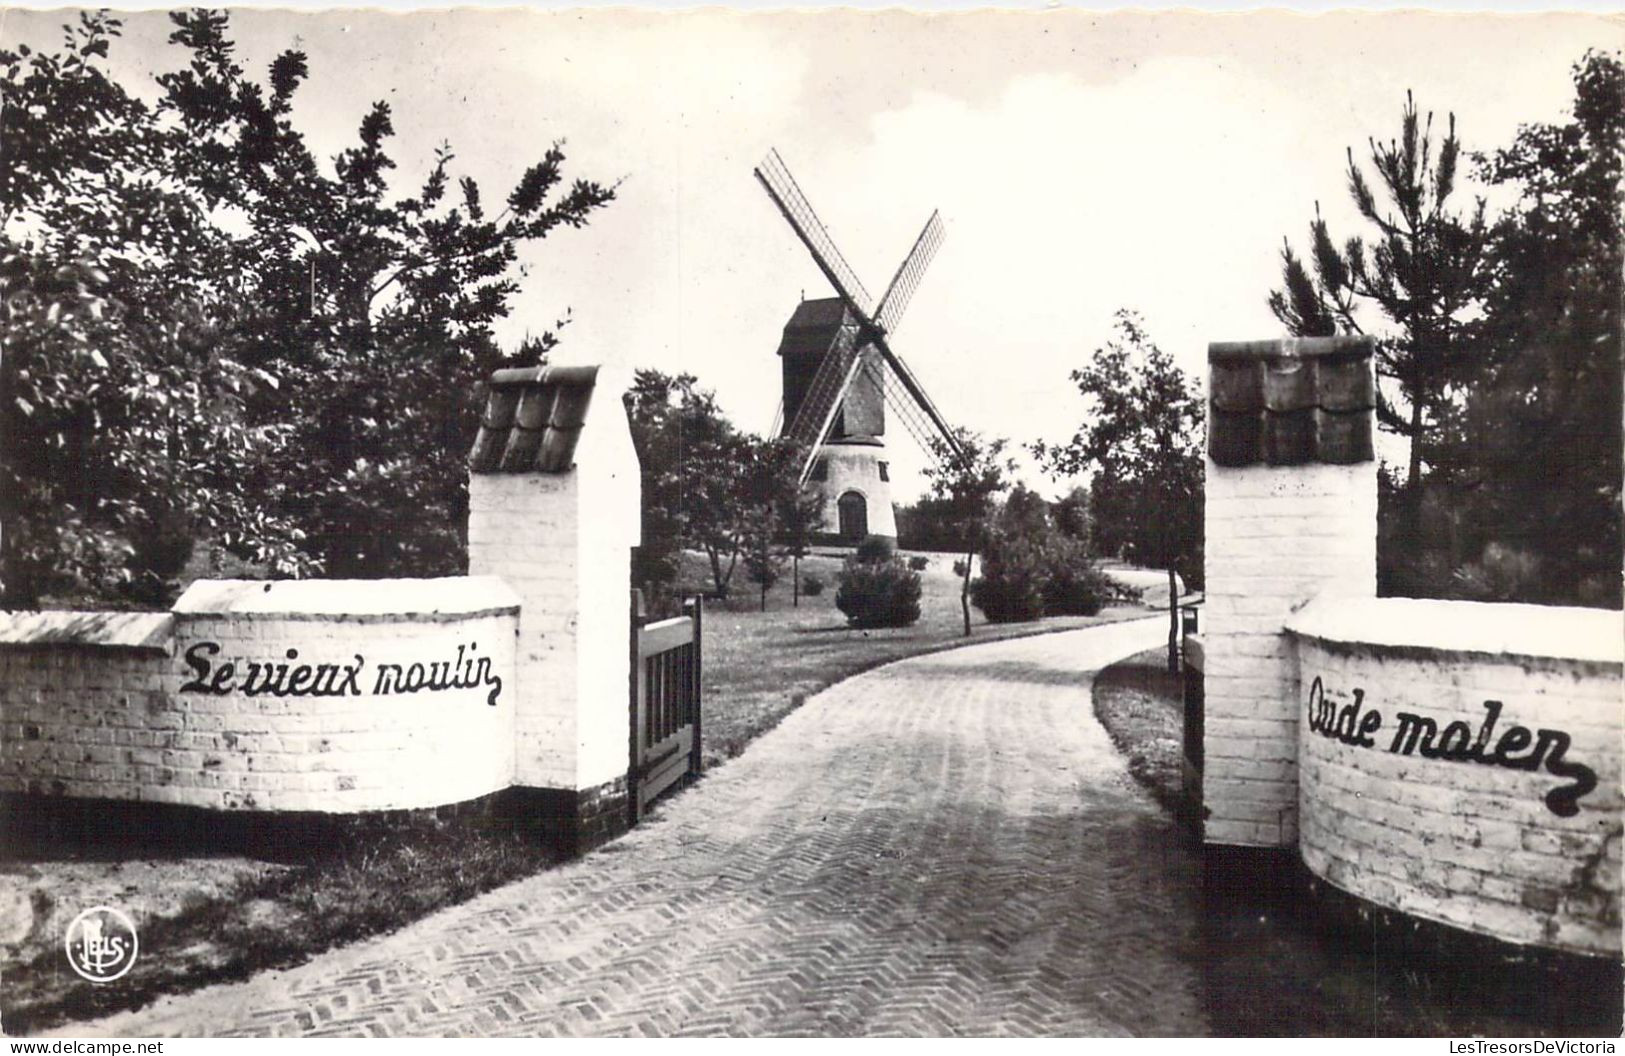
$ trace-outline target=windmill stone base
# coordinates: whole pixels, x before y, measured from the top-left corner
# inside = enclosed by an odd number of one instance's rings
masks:
[[[825,544],[854,546],[867,536],[876,535],[896,540],[897,531],[890,487],[887,450],[879,436],[847,436],[822,444],[808,487],[817,489],[825,498],[824,516],[818,541]]]

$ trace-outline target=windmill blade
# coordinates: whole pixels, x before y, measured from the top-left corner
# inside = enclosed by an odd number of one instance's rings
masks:
[[[963,459],[965,454],[956,436],[906,364],[894,353],[883,339],[877,339],[874,344],[881,354],[894,377],[904,390],[912,403],[925,417],[956,459]]]
[[[878,355],[864,362],[864,373],[875,383],[883,398],[885,404],[897,421],[901,422],[918,447],[927,457],[940,464],[943,460],[929,442],[936,433],[935,428],[897,383],[890,378],[890,373]]]
[[[877,383],[886,405],[897,421],[901,422],[920,451],[939,466],[954,461],[956,457],[951,454],[946,458],[931,442],[933,437],[942,435],[921,408],[893,377],[878,357],[865,363],[865,373]]]
[[[944,237],[944,230],[938,211],[933,211],[909,253],[897,270],[875,313],[875,322],[885,334],[893,331],[919,285],[924,273],[940,246]]]
[[[873,318],[873,299],[835,244],[827,229],[818,217],[776,150],[771,150],[754,172],[756,177],[841,297],[866,326]]]

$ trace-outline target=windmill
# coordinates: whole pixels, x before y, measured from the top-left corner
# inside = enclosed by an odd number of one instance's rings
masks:
[[[929,457],[938,457],[930,440],[940,438],[954,459],[963,456],[957,439],[913,373],[888,342],[944,236],[939,214],[934,211],[878,302],[874,301],[832,239],[776,150],[771,150],[754,174],[834,288],[837,297],[802,301],[786,326],[779,350],[783,372],[782,436],[798,442],[807,453],[800,471],[800,484],[817,489],[826,496],[824,534],[852,544],[868,534],[896,537],[884,436],[888,406]]]

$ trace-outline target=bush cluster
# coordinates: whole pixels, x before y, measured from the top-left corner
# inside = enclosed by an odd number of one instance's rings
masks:
[[[1045,613],[1044,591],[1048,569],[1041,541],[1025,533],[1000,530],[992,533],[984,546],[981,557],[981,575],[972,582],[970,592],[972,603],[993,623],[1019,622],[1040,619]]]
[[[923,571],[928,567],[929,559],[923,555],[914,555],[908,558],[908,567],[914,571]]]
[[[870,544],[877,537],[870,537],[845,563],[839,575],[839,584],[835,600],[836,605],[847,617],[850,625],[860,628],[898,627],[912,625],[920,616],[921,583],[919,574],[906,566],[886,540],[881,540],[884,546]]]
[[[1095,565],[1082,542],[1054,531],[1019,530],[1007,527],[993,530],[982,552],[981,575],[971,583],[971,599],[991,623],[1030,621],[1049,615],[1097,615],[1109,601],[1138,599],[1139,591],[1116,582]]]
[[[1044,591],[1045,611],[1051,615],[1096,615],[1110,601],[1138,601],[1142,592],[1138,589],[1121,584],[1089,561],[1080,564],[1058,563],[1052,566]]]
[[[802,594],[806,596],[817,596],[822,594],[825,584],[820,576],[815,573],[808,573],[802,576],[800,589]]]

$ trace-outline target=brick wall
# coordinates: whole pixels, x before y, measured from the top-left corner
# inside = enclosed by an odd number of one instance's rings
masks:
[[[1617,956],[1620,950],[1621,740],[1619,643],[1625,630],[1618,612],[1370,598],[1361,602],[1316,602],[1288,623],[1297,645],[1302,857],[1310,870],[1338,888],[1385,907],[1514,943]],[[1330,722],[1330,736],[1308,721],[1315,704]],[[1547,730],[1545,760],[1529,769]]]
[[[6,734],[0,757],[0,790],[81,798],[118,799],[232,810],[347,812],[439,806],[469,800],[509,786],[513,776],[514,642],[517,601],[498,581],[461,578],[421,581],[199,582],[163,617],[165,631],[133,644],[50,630],[93,619],[86,614],[40,614],[7,624],[0,649],[0,725]]]
[[[191,749],[183,717],[174,708],[170,689],[174,681],[167,632],[156,646],[15,642],[0,650],[0,791],[40,795],[197,802],[205,795],[193,784],[177,784],[177,754]]]
[[[1296,673],[1289,645],[1281,633],[1284,621],[1297,608],[1316,596],[1371,596],[1375,594],[1376,463],[1227,467],[1206,462],[1206,602],[1202,634],[1205,708],[1203,789],[1205,842],[1240,846],[1291,847],[1297,839],[1298,709],[1294,706]]]
[[[468,537],[470,574],[501,576],[521,602],[516,657],[519,684],[514,725],[516,783],[530,787],[575,788],[577,680],[579,529],[579,473],[558,474],[471,474]]]

